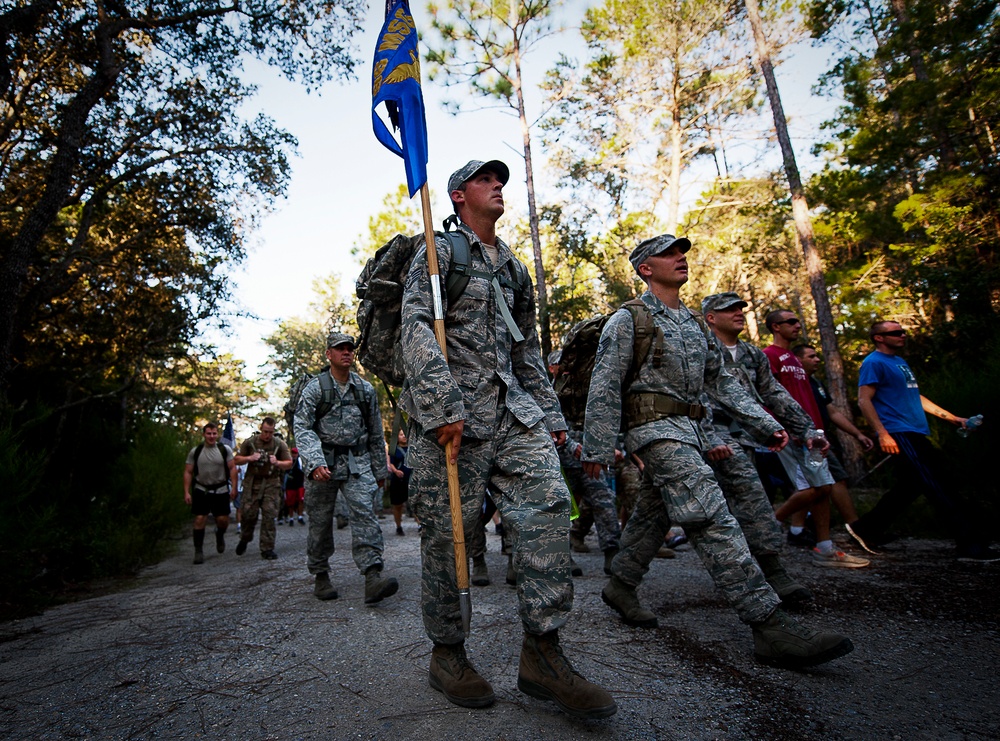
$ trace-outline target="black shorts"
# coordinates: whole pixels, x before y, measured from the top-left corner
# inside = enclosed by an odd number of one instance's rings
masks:
[[[403,479],[399,479],[390,473],[390,479],[389,492],[390,504],[395,505],[400,505],[408,502],[408,487]]]
[[[225,491],[218,493],[209,493],[199,489],[194,488],[192,492],[192,505],[191,503],[192,514],[196,516],[206,516],[211,513],[214,517],[221,517],[230,515],[230,500],[229,493]]]
[[[838,457],[831,448],[827,453],[826,458],[830,472],[833,478],[835,483],[848,480],[850,476]]]

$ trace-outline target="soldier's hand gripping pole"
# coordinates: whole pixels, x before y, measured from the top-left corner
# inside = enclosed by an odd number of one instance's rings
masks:
[[[465,547],[458,467],[452,456],[453,443],[448,442],[445,447],[446,464],[449,500],[451,513],[457,588],[459,593],[459,601],[463,630],[466,636],[470,634],[471,622],[471,603],[468,564]],[[428,184],[425,182],[420,191],[425,235],[427,261],[431,288],[434,317],[433,330],[445,361],[449,360],[447,355],[441,283],[431,211]]]

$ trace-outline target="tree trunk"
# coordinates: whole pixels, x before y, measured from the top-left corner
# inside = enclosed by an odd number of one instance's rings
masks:
[[[841,410],[850,410],[844,376],[843,361],[839,351],[829,298],[825,284],[822,261],[815,247],[808,206],[788,132],[779,92],[761,19],[758,0],[744,0],[754,38],[757,61],[764,78],[783,159],[784,169],[790,187],[794,223],[802,249],[810,288],[816,308],[817,322],[826,363],[826,376],[834,404]],[[861,462],[854,449],[847,447],[845,464],[853,477],[861,474]]]
[[[541,350],[544,361],[552,350],[552,345],[546,279],[542,256],[538,216],[535,197],[533,177],[533,166],[531,152],[530,128],[527,118],[523,94],[519,47],[516,43],[514,47],[515,86],[518,112],[522,133],[528,201],[529,222],[534,262]]]

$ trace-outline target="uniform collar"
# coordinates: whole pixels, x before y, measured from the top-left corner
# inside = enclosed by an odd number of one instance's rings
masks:
[[[504,266],[508,261],[513,260],[513,253],[503,240],[498,236],[496,239],[496,246],[498,253],[498,264],[492,267],[497,268]],[[459,222],[458,227],[468,238],[471,246],[477,245],[486,261],[486,251],[483,242],[473,230],[463,223]]]

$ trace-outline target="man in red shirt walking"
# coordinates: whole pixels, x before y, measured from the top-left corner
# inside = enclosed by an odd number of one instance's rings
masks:
[[[824,437],[817,436],[804,440],[792,440],[778,455],[795,491],[775,512],[780,523],[795,513],[811,511],[816,529],[816,545],[812,549],[812,562],[818,566],[841,568],[857,568],[869,565],[869,560],[852,556],[837,549],[830,538],[830,497],[834,481],[825,459],[819,465],[807,465],[806,454],[818,445],[824,452],[830,445]],[[772,372],[778,380],[812,420],[817,429],[822,429],[823,421],[806,372],[791,349],[798,340],[801,332],[801,322],[794,312],[787,310],[769,312],[764,322],[773,335],[773,344],[763,350],[769,360]]]

